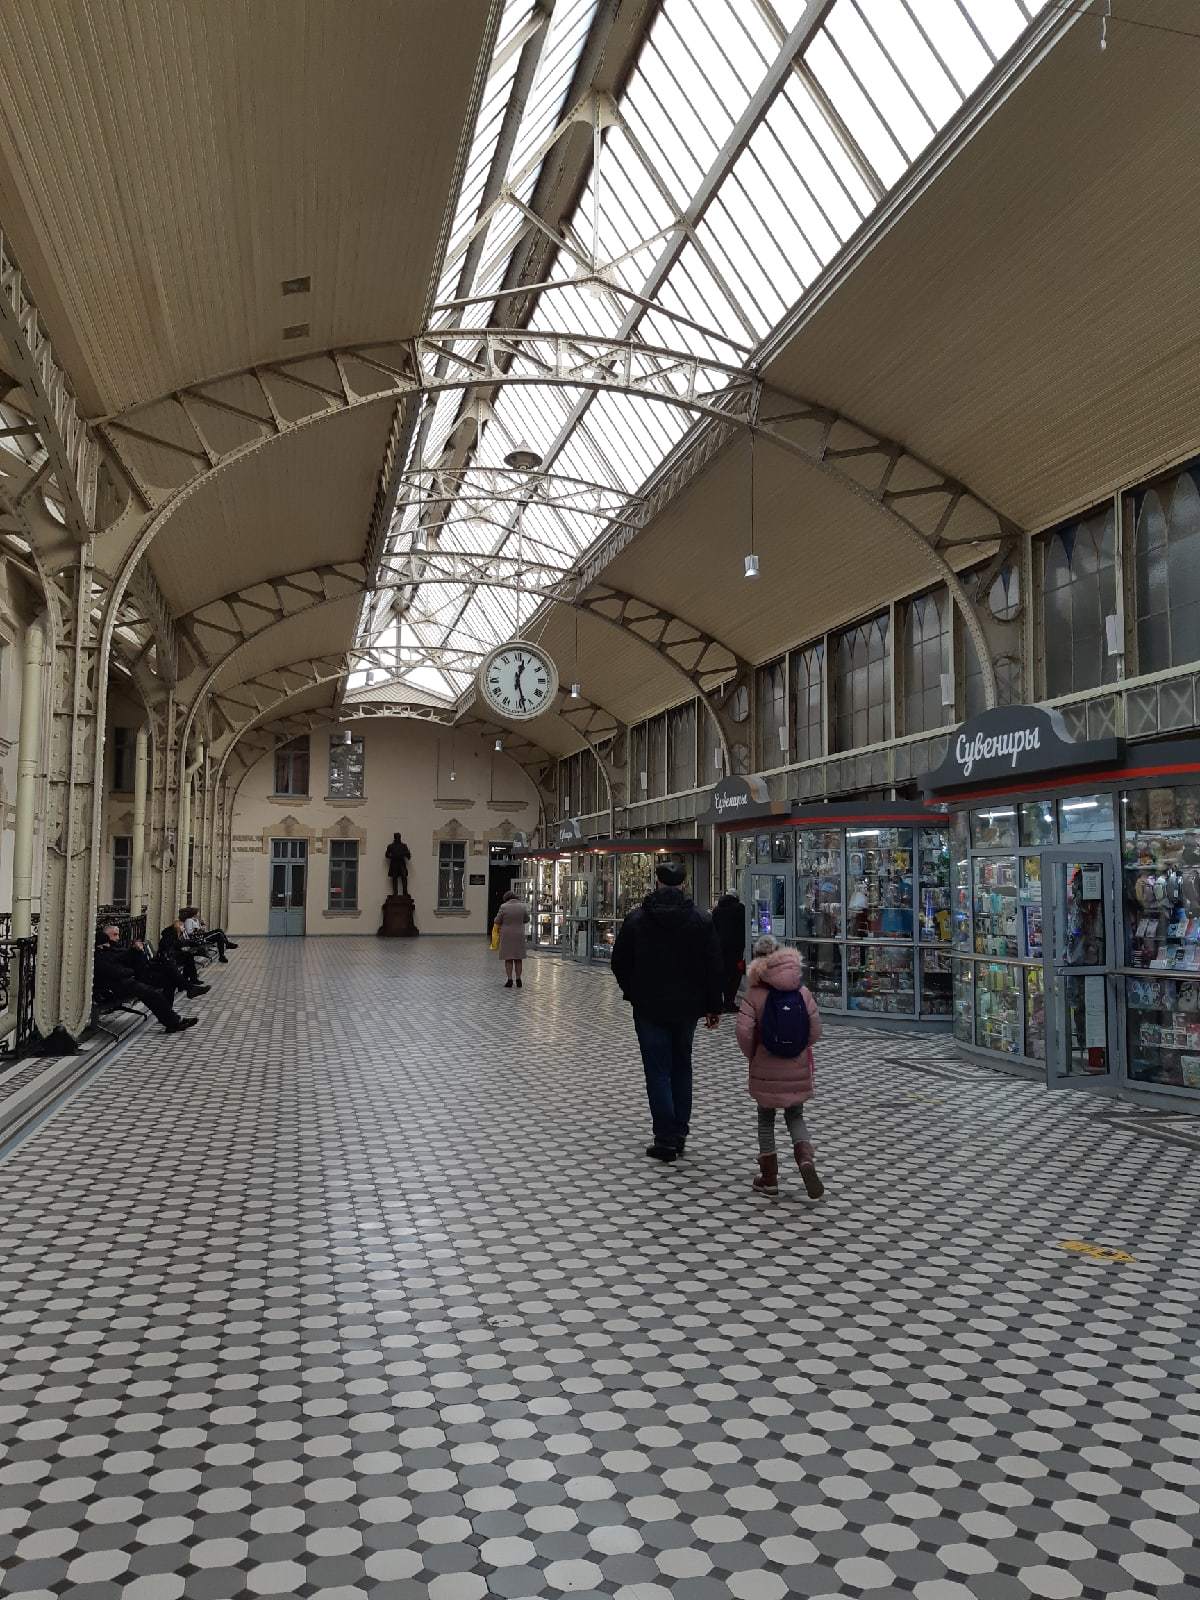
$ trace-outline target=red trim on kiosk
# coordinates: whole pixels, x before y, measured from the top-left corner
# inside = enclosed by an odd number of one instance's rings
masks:
[[[1200,760],[1195,761],[1123,767],[1106,770],[1094,770],[1070,775],[1042,774],[1040,778],[1011,783],[1002,787],[968,788],[955,793],[952,803],[956,805],[979,799],[1005,798],[1020,793],[1039,793],[1067,789],[1091,788],[1098,784],[1116,785],[1133,780],[1152,780],[1156,778],[1200,775]]]

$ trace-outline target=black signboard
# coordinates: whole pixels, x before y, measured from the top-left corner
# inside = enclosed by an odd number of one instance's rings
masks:
[[[783,802],[772,802],[765,779],[755,776],[728,776],[715,786],[710,794],[708,811],[701,820],[708,823],[727,824],[749,819],[782,814],[789,808]]]
[[[1072,741],[1059,712],[1035,706],[1022,705],[996,708],[968,721],[950,736],[946,758],[940,767],[924,776],[921,786],[927,794],[968,787],[1018,784],[1032,776],[1050,773],[1060,774],[1120,762],[1123,742],[1115,738],[1082,742]]]

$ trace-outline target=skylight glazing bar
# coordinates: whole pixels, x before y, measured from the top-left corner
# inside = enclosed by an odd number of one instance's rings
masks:
[[[998,59],[985,36],[977,24],[974,17],[968,7],[962,3],[962,0],[953,0],[954,4],[963,17],[993,66],[995,65]]]
[[[873,113],[878,124],[899,155],[904,171],[910,164],[911,158],[892,127],[891,121],[883,113],[835,36],[826,27],[822,32],[823,37],[838,57],[844,69]]]
[[[857,0],[848,0],[849,4],[871,36],[879,50],[890,66],[908,99],[916,109],[928,128],[931,137],[937,133],[937,126],[920,97],[915,92],[906,74],[902,72],[898,64],[887,48],[879,33]]]
[[[923,40],[953,87],[960,100],[966,99],[967,91],[952,69],[920,17],[919,8],[915,9],[909,0],[899,0],[900,5]]]

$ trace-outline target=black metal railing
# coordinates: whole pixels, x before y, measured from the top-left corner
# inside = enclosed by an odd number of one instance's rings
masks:
[[[96,927],[97,941],[105,925],[116,924],[120,931],[120,943],[126,946],[137,940],[146,940],[147,914],[145,908],[135,917],[127,908],[119,906],[105,906],[99,908]]]
[[[34,1034],[34,1000],[37,950],[37,938],[35,934],[28,937],[15,939],[8,936],[0,939],[0,1016],[10,1018],[14,1025],[0,1044],[0,1071],[22,1055]],[[6,913],[0,921],[6,926],[6,935],[11,934],[11,915]]]

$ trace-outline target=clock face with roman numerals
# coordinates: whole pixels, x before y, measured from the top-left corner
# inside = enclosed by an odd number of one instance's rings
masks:
[[[553,701],[558,689],[557,671],[553,662],[539,647],[517,640],[504,645],[489,653],[480,670],[479,683],[483,699],[496,712],[509,719],[521,720],[533,718],[545,711]]]

